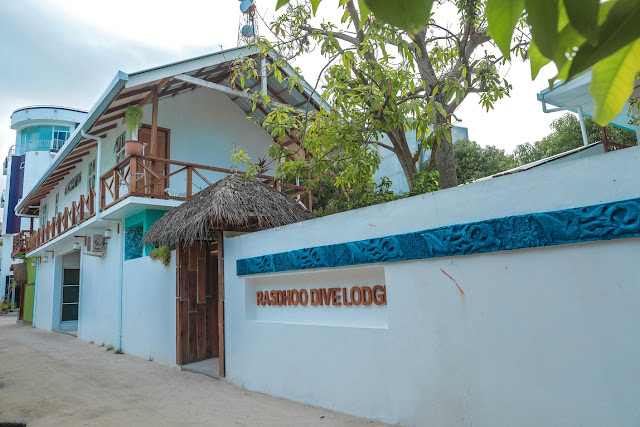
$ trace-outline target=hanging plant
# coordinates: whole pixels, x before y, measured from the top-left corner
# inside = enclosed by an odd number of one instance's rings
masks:
[[[132,140],[137,141],[138,139],[138,132],[142,124],[143,114],[142,109],[137,106],[129,106],[126,111],[125,115],[125,119],[127,122],[128,129],[132,136]]]
[[[156,261],[160,261],[163,265],[163,266],[168,267],[170,263],[171,258],[171,254],[173,247],[167,246],[163,246],[153,250],[149,252],[149,256],[152,260]]]

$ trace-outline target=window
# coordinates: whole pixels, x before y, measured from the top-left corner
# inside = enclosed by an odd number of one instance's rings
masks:
[[[79,283],[80,269],[63,269],[62,300],[61,321],[78,321],[79,292]]]
[[[116,140],[114,148],[114,152],[116,153],[116,163],[118,163],[125,158],[126,155],[125,150],[125,146],[126,132],[123,132]]]
[[[88,173],[88,187],[87,192],[89,192],[91,188],[95,188],[96,178],[96,163],[97,159],[94,158],[89,164]]]
[[[54,217],[55,218],[59,217],[58,216],[59,210],[59,193],[57,193],[55,197]]]
[[[65,187],[65,196],[69,193],[80,184],[81,180],[81,173],[79,173],[74,177],[73,177]]]
[[[47,214],[47,204],[43,204],[45,205],[41,207],[40,212],[40,224],[41,226],[45,225],[48,219]]]
[[[70,133],[69,129],[65,128],[53,128],[53,138],[50,149],[53,151],[57,151],[60,150],[68,138]]]

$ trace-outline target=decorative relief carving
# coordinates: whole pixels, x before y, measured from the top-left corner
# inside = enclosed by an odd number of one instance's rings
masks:
[[[627,200],[565,210],[506,217],[471,223],[448,226],[417,232],[366,240],[295,250],[289,252],[237,260],[237,275],[245,275],[271,272],[333,267],[449,256],[455,256],[498,251],[640,236],[640,199]]]

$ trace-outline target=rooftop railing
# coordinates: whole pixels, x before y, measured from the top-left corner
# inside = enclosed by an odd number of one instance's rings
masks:
[[[58,152],[64,145],[66,141],[58,139],[51,139],[47,140],[30,140],[25,144],[15,145],[10,147],[8,154],[9,157],[16,155],[22,155],[28,152],[37,151],[43,151]]]

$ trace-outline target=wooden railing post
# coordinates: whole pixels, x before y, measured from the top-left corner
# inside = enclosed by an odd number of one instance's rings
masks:
[[[88,204],[88,208],[89,216],[93,216],[95,213],[95,194],[94,190],[91,188],[89,189]]]
[[[138,189],[137,180],[137,167],[138,161],[137,157],[131,155],[130,162],[129,176],[130,182],[130,193],[134,194],[137,193]]]
[[[100,207],[101,211],[103,211],[106,205],[105,192],[106,194],[106,183],[104,178],[100,176]]]
[[[113,174],[113,184],[114,200],[120,199],[119,198],[119,190],[120,186],[118,174],[116,169],[114,169]]]

